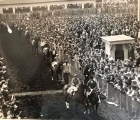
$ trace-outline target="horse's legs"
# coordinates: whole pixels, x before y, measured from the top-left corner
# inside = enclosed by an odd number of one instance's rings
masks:
[[[96,113],[98,110],[99,103],[97,101],[96,106]]]
[[[45,58],[45,54],[43,54],[44,58],[45,61],[46,56]]]
[[[37,48],[35,47],[34,51],[35,49],[35,54],[37,57]]]
[[[56,78],[58,84],[59,82],[59,75],[57,71],[56,73]]]
[[[51,71],[52,81],[53,79],[53,71],[51,67]]]
[[[85,110],[84,114],[88,113],[89,114],[90,113],[88,100],[86,97],[85,102]]]
[[[2,112],[4,117],[6,118],[7,116],[7,106],[6,105],[2,105]]]
[[[66,108],[69,109],[69,97],[68,93],[65,97],[65,100]]]
[[[36,48],[37,54],[38,56],[38,47]]]

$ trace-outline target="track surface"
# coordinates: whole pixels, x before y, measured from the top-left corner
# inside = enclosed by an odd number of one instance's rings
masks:
[[[98,115],[95,111],[88,115],[84,115],[83,112],[83,108],[79,105],[78,114],[75,113],[75,106],[73,102],[70,105],[70,110],[67,111],[64,102],[64,97],[61,91],[55,94],[47,93],[49,94],[39,94],[32,96],[30,96],[30,94],[34,94],[36,90],[37,91],[56,90],[56,86],[55,86],[53,81],[51,81],[50,71],[50,67],[44,60],[42,55],[36,56],[32,53],[31,45],[25,40],[23,36],[21,36],[16,32],[18,31],[14,31],[11,35],[7,32],[0,32],[0,49],[8,67],[8,73],[11,78],[10,86],[13,90],[13,92],[21,92],[25,95],[21,96],[19,96],[16,98],[22,102],[20,102],[21,104],[20,109],[23,111],[22,116],[26,116],[28,118],[40,118],[51,119],[55,119],[80,120],[130,120],[130,119],[127,114],[124,114],[124,112],[120,111],[118,107],[111,106],[105,103],[100,104]],[[29,95],[27,94],[25,93],[29,90]]]
[[[16,75],[16,79],[18,80],[12,80],[11,85],[15,92],[20,91],[39,91],[51,89],[55,89],[56,88],[54,85],[52,80],[51,79],[50,71],[50,67],[44,59],[42,54],[41,53],[37,56],[34,55],[32,51],[31,45],[30,43],[26,41],[24,37],[19,35],[20,34],[16,32],[18,31],[15,31],[11,34],[10,34],[6,32],[0,34],[0,35],[2,50],[4,53],[5,57],[7,61],[7,65],[11,67],[13,71],[9,74],[13,74]]]

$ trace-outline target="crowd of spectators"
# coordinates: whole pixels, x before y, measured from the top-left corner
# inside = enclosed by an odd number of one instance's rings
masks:
[[[13,23],[20,28],[23,26],[25,27],[25,31],[29,31],[31,35],[31,39],[37,36],[39,36],[41,40],[47,43],[51,44],[53,50],[61,49],[65,54],[69,54],[73,60],[78,61],[81,70],[85,77],[85,83],[89,80],[91,75],[95,75],[95,73],[101,76],[103,80],[110,83],[114,85],[114,87],[118,89],[122,92],[132,96],[133,100],[140,102],[140,78],[139,71],[135,68],[139,66],[134,64],[136,59],[140,57],[139,53],[137,50],[140,44],[138,39],[138,35],[140,24],[134,16],[126,15],[122,16],[108,15],[98,15],[84,16],[80,17],[75,15],[76,16],[71,16],[51,17],[45,18],[47,17],[42,16],[43,12],[40,12],[39,16],[35,18],[31,19],[24,19],[19,22]],[[130,52],[128,60],[118,59],[113,58],[107,55],[104,50],[105,46],[100,37],[103,36],[119,35],[122,34],[135,38],[134,43],[129,45]],[[70,10],[63,10],[66,11]]]
[[[6,118],[10,119],[14,118],[18,118],[20,115],[18,108],[18,103],[16,99],[13,95],[10,98],[9,94],[11,90],[10,90],[9,86],[9,82],[10,80],[8,75],[7,74],[6,65],[5,65],[3,57],[0,54],[0,107],[1,105],[0,110],[0,118]]]
[[[45,41],[51,44],[53,44],[53,49],[63,49],[64,52],[70,55],[72,59],[79,61],[81,68],[86,68],[87,71],[84,72],[85,78],[87,82],[89,79],[89,75],[91,75],[87,72],[91,69],[99,73],[104,78],[105,78],[112,75],[114,79],[109,80],[113,80],[114,86],[116,86],[126,92],[136,87],[138,91],[138,93],[140,93],[139,78],[140,80],[138,73],[135,72],[135,65],[133,60],[138,59],[136,58],[140,56],[137,52],[136,47],[139,46],[138,35],[139,26],[140,26],[139,22],[132,16],[124,16],[118,17],[120,16],[100,15],[93,15],[95,16],[77,17],[71,17],[49,18],[42,18],[30,20],[23,20],[20,22],[20,26],[26,26],[26,29],[32,33],[32,37],[36,36],[40,36],[42,41]],[[121,35],[119,34],[124,34],[131,37],[135,38],[134,44],[130,45],[130,47],[134,48],[134,51],[129,55],[130,59],[128,60],[119,60],[115,61],[115,58],[111,58],[107,55],[104,52],[104,44],[101,39],[100,36]],[[133,54],[135,50],[136,54]]]
[[[112,84],[123,93],[127,94],[133,98],[133,100],[140,102],[140,78],[139,71],[136,71],[136,66],[133,61],[139,57],[136,48],[139,43],[138,38],[139,22],[132,16],[124,16],[118,17],[107,15],[98,15],[100,16],[94,15],[96,16],[76,17],[68,17],[40,19],[29,20],[24,20],[19,24],[25,25],[29,31],[31,31],[33,36],[40,36],[42,41],[46,41],[47,43],[52,44],[53,48],[52,49],[56,50],[60,49],[64,51],[64,54],[70,54],[71,58],[80,63],[80,67],[85,77],[85,84],[89,80],[91,75],[96,73],[101,76],[103,80]],[[136,53],[134,55],[134,51],[129,55],[130,59],[126,60],[119,60],[115,61],[115,58],[110,57],[104,53],[104,44],[99,37],[103,36],[118,35],[120,34],[124,34],[131,37],[135,38],[134,44],[132,44],[128,47],[133,47]]]

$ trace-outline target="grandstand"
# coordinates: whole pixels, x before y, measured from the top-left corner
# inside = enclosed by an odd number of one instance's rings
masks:
[[[55,5],[64,6],[63,9],[67,9],[67,7],[71,5],[68,4],[73,4],[74,7],[74,5],[76,6],[80,4],[80,7],[83,8],[85,7],[83,6],[87,3],[94,4],[91,6],[96,7],[95,0],[85,0],[87,1],[81,0],[76,1],[72,0],[48,0],[50,1],[44,0],[31,0],[27,1],[21,0],[13,0],[15,1],[7,0],[3,0],[5,1],[0,1],[0,11],[1,13],[5,12],[2,10],[4,9],[8,10],[11,9],[11,5],[13,10],[14,11],[10,11],[10,13],[16,13],[16,9],[19,8],[24,9],[28,8],[29,9],[25,12],[33,11],[34,9],[32,8],[36,7],[47,6],[46,9],[47,10],[51,10],[49,9],[53,7],[50,6]]]

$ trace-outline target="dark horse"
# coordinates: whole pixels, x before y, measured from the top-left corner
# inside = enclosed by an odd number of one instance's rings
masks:
[[[64,86],[63,91],[65,96],[65,100],[66,108],[69,109],[69,105],[71,98],[76,104],[76,112],[77,114],[77,109],[79,104],[83,105],[87,111],[87,101],[85,91],[87,86],[82,83],[79,85],[79,87],[77,91],[76,91],[74,95],[72,95],[68,92],[68,88],[69,90],[71,86],[70,84]]]
[[[48,61],[50,57],[49,47],[48,49],[48,47],[44,47],[43,50],[44,59]]]
[[[51,55],[50,48],[49,44],[44,44],[46,45],[42,46],[42,52],[44,56],[44,60],[46,60],[49,64],[51,61]]]
[[[17,27],[19,28],[17,29],[21,37],[23,29],[21,27]]]
[[[71,85],[69,84],[64,86],[63,91],[64,91],[65,99],[66,108],[69,109],[69,105],[71,98],[76,104],[76,111],[77,113],[78,104],[80,104],[84,106],[85,107],[85,111],[84,113],[88,112],[87,111],[87,109],[89,114],[89,108],[92,107],[93,109],[95,105],[96,107],[96,112],[98,109],[99,103],[99,99],[98,95],[99,97],[99,92],[98,92],[94,90],[93,90],[89,96],[86,95],[87,91],[89,88],[88,86],[84,84],[84,80],[83,83],[82,81],[78,89],[73,96],[72,94],[71,94],[67,91],[70,89]]]
[[[95,105],[96,107],[96,112],[98,110],[99,102],[99,97],[100,93],[95,90],[94,89],[88,97],[89,102],[88,102],[88,106],[91,106],[89,104],[90,103],[92,108],[94,108]]]
[[[32,47],[32,52],[36,54],[34,55],[38,55],[38,40],[34,39],[31,41]]]

